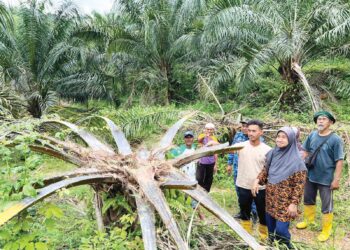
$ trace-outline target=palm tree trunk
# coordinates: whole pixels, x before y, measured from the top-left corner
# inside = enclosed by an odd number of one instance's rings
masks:
[[[292,68],[293,70],[298,76],[310,100],[311,105],[313,110],[313,112],[317,112],[320,108],[320,104],[319,98],[317,98],[315,94],[307,80],[300,66],[297,62],[293,62],[292,64]]]
[[[210,93],[211,94],[218,105],[221,111],[222,118],[224,118],[225,114],[225,112],[223,108],[215,94],[207,83],[206,81],[200,73],[199,75],[198,75],[201,80],[203,83],[207,88]]]

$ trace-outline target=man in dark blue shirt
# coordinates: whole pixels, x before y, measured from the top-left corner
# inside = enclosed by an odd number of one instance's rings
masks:
[[[303,145],[303,149],[305,150],[305,157],[311,156],[316,152],[316,157],[313,163],[313,167],[309,168],[307,181],[305,185],[304,200],[304,221],[297,224],[297,229],[305,229],[309,224],[314,222],[316,211],[316,201],[317,191],[319,191],[322,205],[322,231],[318,238],[319,241],[323,242],[328,240],[332,230],[333,214],[333,191],[339,188],[344,157],[343,142],[340,137],[330,130],[330,126],[335,123],[336,120],[332,114],[326,111],[319,111],[314,116],[314,121],[317,125],[317,131],[313,131],[307,138]]]

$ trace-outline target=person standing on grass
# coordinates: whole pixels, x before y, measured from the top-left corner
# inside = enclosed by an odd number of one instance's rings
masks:
[[[200,158],[198,164],[196,174],[196,178],[198,182],[198,184],[202,187],[208,192],[210,192],[213,180],[213,176],[217,171],[217,166],[218,162],[217,161],[218,157],[216,153],[215,155],[211,156],[207,156]],[[198,140],[198,147],[209,147],[214,145],[218,145],[219,143],[217,139],[214,135],[215,129],[215,125],[211,123],[207,123],[205,126],[205,131],[204,133],[199,135]]]
[[[331,125],[335,123],[336,121],[333,115],[326,111],[320,111],[314,114],[314,121],[317,125],[317,130],[312,132],[307,138],[303,145],[305,153],[306,162],[311,162],[307,159],[315,159],[311,161],[312,165],[308,170],[308,174],[304,194],[304,221],[298,223],[296,227],[299,229],[303,229],[307,228],[309,224],[315,222],[316,206],[316,199],[317,193],[319,190],[322,206],[322,231],[318,236],[318,240],[321,242],[327,241],[331,234],[333,221],[333,190],[339,189],[344,156],[343,143],[342,139],[331,130]]]
[[[231,175],[233,169],[233,176],[236,194],[238,199],[238,188],[236,184],[237,182],[238,162],[238,153],[229,153],[228,156],[227,169],[226,169],[229,175]],[[248,128],[247,121],[241,121],[241,131],[237,132],[234,137],[232,141],[232,144],[240,143],[241,142],[247,141],[249,140],[248,133]],[[256,223],[257,219],[257,215],[256,206],[253,200],[252,207],[252,212],[253,222]],[[234,218],[240,219],[241,217],[241,211],[234,216]]]
[[[168,158],[172,159],[184,154],[189,154],[194,152],[196,148],[194,142],[194,133],[191,131],[186,131],[184,134],[184,143],[177,147],[171,150],[168,155]],[[196,163],[197,162],[193,161],[181,167],[181,170],[192,180],[196,181]],[[193,200],[191,200],[191,208],[195,208],[197,204],[197,202]]]
[[[251,194],[255,197],[259,192],[259,185],[266,185],[266,221],[268,229],[269,238],[272,243],[275,239],[281,244],[286,245],[289,249],[292,247],[290,243],[291,235],[289,231],[290,221],[294,219],[298,214],[298,206],[301,200],[303,194],[307,171],[305,164],[301,156],[298,146],[297,135],[294,128],[288,127],[282,127],[277,133],[276,142],[276,146],[267,154],[266,159],[265,167],[258,176],[254,183]]]
[[[244,142],[234,144],[235,146],[244,146],[238,153],[238,167],[237,180],[236,184],[238,189],[238,198],[241,214],[241,224],[247,232],[252,233],[252,223],[250,219],[252,202],[255,202],[259,219],[259,235],[262,240],[266,240],[268,233],[265,215],[265,187],[260,185],[258,194],[254,197],[251,191],[255,180],[264,167],[265,161],[265,156],[272,148],[260,141],[260,138],[263,134],[263,122],[256,120],[252,120],[247,123],[248,127],[248,134],[249,140]]]

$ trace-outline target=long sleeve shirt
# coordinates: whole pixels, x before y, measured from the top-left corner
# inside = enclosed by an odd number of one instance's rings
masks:
[[[228,160],[227,164],[232,166],[233,164],[233,175],[236,176],[237,176],[238,166],[238,153],[231,153],[229,154],[228,155]],[[234,137],[232,143],[232,145],[249,140],[248,136],[244,134],[241,132],[237,132]]]
[[[261,185],[266,185],[266,212],[276,219],[282,222],[287,222],[293,220],[288,216],[287,210],[290,204],[298,205],[300,202],[303,195],[304,189],[307,173],[306,171],[299,171],[288,177],[288,179],[282,181],[276,184],[272,184],[268,182],[268,173],[265,167],[258,176],[260,186]],[[297,213],[300,213],[299,209]]]

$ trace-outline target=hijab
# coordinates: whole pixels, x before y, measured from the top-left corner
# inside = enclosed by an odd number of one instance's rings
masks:
[[[282,127],[277,133],[283,132],[287,135],[288,139],[288,144],[286,147],[280,148],[276,146],[272,150],[267,153],[266,157],[266,161],[268,173],[268,182],[272,184],[277,184],[286,179],[290,176],[297,172],[307,170],[304,162],[301,157],[298,147],[296,134],[292,127]]]

